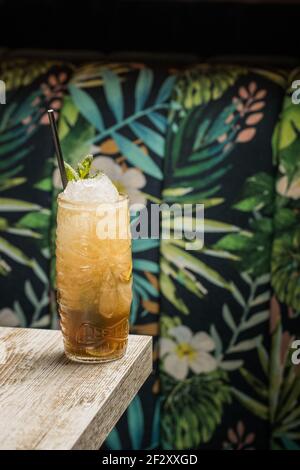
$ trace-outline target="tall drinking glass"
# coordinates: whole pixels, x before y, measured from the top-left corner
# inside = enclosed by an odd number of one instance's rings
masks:
[[[56,264],[59,312],[65,351],[68,358],[81,362],[104,362],[118,359],[125,354],[128,337],[128,329],[130,308],[132,299],[132,263],[130,225],[130,221],[127,196],[121,195],[116,203],[80,202],[67,199],[61,194],[58,199],[56,254],[57,258]]]

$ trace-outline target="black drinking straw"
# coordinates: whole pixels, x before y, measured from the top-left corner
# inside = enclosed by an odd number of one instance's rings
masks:
[[[68,182],[65,169],[62,152],[58,136],[58,133],[53,109],[49,109],[48,111],[48,115],[52,131],[53,137],[56,153],[58,164],[59,169],[63,186],[64,190],[66,187]]]

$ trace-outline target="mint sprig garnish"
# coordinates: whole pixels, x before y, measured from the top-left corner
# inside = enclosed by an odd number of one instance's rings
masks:
[[[70,181],[75,181],[79,180],[79,176],[75,169],[70,165],[68,163],[64,162],[64,164],[66,172],[67,180]]]
[[[87,155],[78,163],[76,169],[75,169],[69,164],[65,162],[64,163],[67,179],[69,181],[77,181],[81,179],[93,178],[99,175],[100,172],[98,171],[92,175],[90,174],[93,157],[92,155]]]
[[[77,172],[79,176],[80,179],[84,179],[89,177],[91,166],[93,160],[93,156],[92,155],[88,155],[85,157],[78,163],[77,168]]]

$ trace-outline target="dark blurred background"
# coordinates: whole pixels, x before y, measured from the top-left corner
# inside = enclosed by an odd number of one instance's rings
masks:
[[[85,50],[91,50],[104,53],[119,51],[139,51],[169,53],[188,53],[203,57],[218,54],[284,55],[299,56],[300,1],[283,1],[279,2],[261,1],[243,1],[235,2],[187,0],[169,1],[121,0],[117,1],[85,0],[81,2],[63,2],[59,0],[24,0],[20,1],[10,0],[0,0],[0,47],[21,48],[35,48]]]

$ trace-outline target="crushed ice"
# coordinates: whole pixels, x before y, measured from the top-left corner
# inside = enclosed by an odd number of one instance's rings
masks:
[[[85,202],[91,202],[110,203],[117,202],[119,198],[119,194],[117,189],[108,177],[104,174],[95,178],[83,179],[76,181],[69,181],[66,188],[63,192],[63,196],[67,199],[72,201]]]

